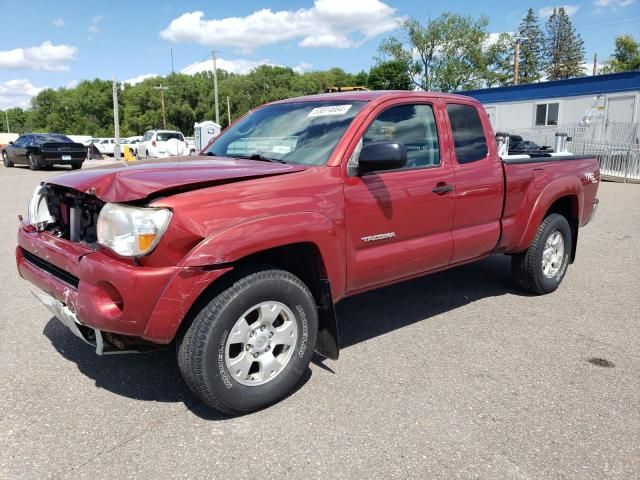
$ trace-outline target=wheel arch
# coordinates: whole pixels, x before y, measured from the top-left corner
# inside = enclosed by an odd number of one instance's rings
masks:
[[[512,252],[517,253],[524,251],[528,248],[533,240],[540,225],[549,214],[556,213],[564,216],[569,223],[572,233],[572,241],[571,263],[575,259],[576,249],[581,212],[583,195],[583,187],[578,178],[570,177],[565,177],[550,183],[539,194],[529,213],[528,218],[522,218],[524,227],[517,246]]]
[[[328,358],[337,359],[339,355],[339,341],[334,303],[331,288],[331,282],[328,276],[325,262],[318,246],[312,242],[295,242],[254,252],[225,265],[232,269],[212,282],[198,297],[189,309],[180,326],[176,338],[182,337],[197,314],[211,299],[231,286],[240,279],[259,270],[268,269],[280,269],[296,275],[309,289],[313,296],[317,307],[318,315],[318,330],[314,349],[320,354]]]

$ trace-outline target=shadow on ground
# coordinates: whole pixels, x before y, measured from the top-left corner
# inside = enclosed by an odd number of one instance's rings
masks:
[[[509,261],[508,257],[496,256],[479,262],[366,293],[342,301],[337,306],[341,348],[345,348],[420,321],[428,322],[431,317],[460,307],[483,298],[508,294],[522,294],[514,288],[510,276]],[[209,420],[221,420],[227,418],[196,400],[182,380],[175,359],[175,351],[173,347],[160,351],[144,354],[97,356],[92,348],[74,336],[54,317],[45,326],[44,333],[59,353],[76,364],[80,371],[95,382],[96,386],[126,397],[144,401],[167,402],[182,402],[196,415]],[[303,377],[291,395],[305,384],[311,377],[311,370],[307,369]],[[325,370],[334,373],[316,354],[312,362]]]

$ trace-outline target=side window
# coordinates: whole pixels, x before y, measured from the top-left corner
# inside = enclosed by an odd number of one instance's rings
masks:
[[[536,117],[535,126],[547,126],[558,125],[559,109],[559,103],[550,103],[546,104],[540,104],[536,105]]]
[[[14,141],[14,146],[17,147],[23,147],[25,142],[25,136],[21,136]]]
[[[433,109],[430,105],[420,104],[409,104],[389,108],[380,114],[369,127],[363,136],[363,145],[373,141],[388,140],[403,143],[407,150],[408,161],[406,168],[440,165],[440,157],[439,144],[436,123]]]
[[[464,164],[482,160],[487,156],[488,150],[487,143],[484,131],[478,111],[474,106],[458,104],[447,104],[447,111],[451,126],[454,143],[456,158],[459,164]]]

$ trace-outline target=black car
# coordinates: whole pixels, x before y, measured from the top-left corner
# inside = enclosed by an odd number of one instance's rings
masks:
[[[80,169],[87,156],[87,147],[73,141],[64,135],[47,133],[24,134],[2,149],[2,158],[5,167],[12,167],[16,164],[24,164],[29,166],[31,170],[38,170],[55,164],[70,165],[72,169]]]

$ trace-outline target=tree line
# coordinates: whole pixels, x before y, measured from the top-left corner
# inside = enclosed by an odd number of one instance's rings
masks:
[[[457,92],[476,88],[509,85],[514,82],[514,53],[517,41],[519,49],[518,83],[522,84],[584,76],[585,53],[583,41],[563,7],[555,8],[543,27],[530,8],[514,34],[504,33],[496,37],[489,34],[487,16],[475,17],[447,13],[423,23],[415,19],[407,19],[400,25],[400,35],[387,38],[380,43],[374,65],[368,70],[353,74],[338,68],[322,71],[299,73],[290,68],[263,65],[244,75],[218,70],[221,123],[225,127],[229,121],[226,105],[228,96],[232,120],[263,103],[290,97],[319,93],[331,87],[362,86],[371,89],[421,89],[434,91]],[[190,75],[175,73],[165,76],[146,79],[135,85],[121,84],[118,98],[122,136],[141,135],[145,130],[163,127],[160,92],[154,88],[161,84],[168,87],[164,94],[168,128],[177,129],[188,135],[193,134],[193,123],[214,118],[213,77],[211,71]],[[45,89],[33,98],[29,109],[11,108],[6,112],[12,132],[42,131],[99,136],[113,136],[112,81],[96,79],[83,81],[73,88]],[[640,47],[629,34],[616,37],[614,55],[605,62],[603,72],[616,72],[640,69]],[[0,112],[0,123],[5,127],[5,112]]]

